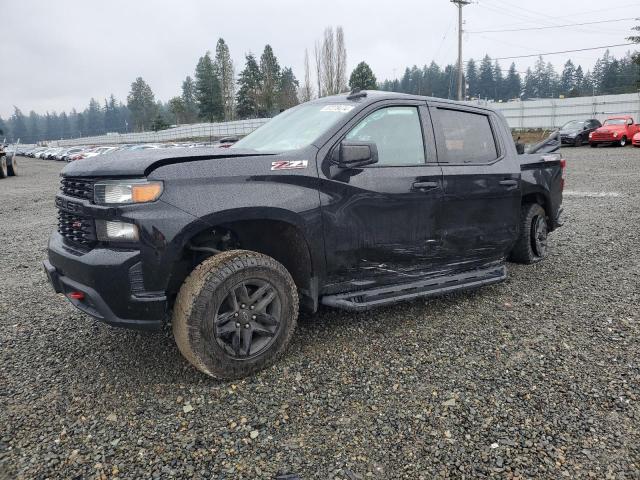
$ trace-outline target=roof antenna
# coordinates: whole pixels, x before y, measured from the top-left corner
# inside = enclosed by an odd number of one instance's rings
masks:
[[[362,90],[359,88],[354,88],[351,92],[347,97],[347,100],[355,100],[359,98],[363,98],[367,96],[367,92]]]

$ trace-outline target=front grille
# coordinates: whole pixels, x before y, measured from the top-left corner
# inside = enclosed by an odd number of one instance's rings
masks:
[[[58,232],[69,241],[75,244],[90,248],[96,243],[96,237],[94,223],[92,219],[65,212],[60,210],[58,213]]]
[[[590,138],[593,140],[612,140],[614,139],[612,134],[606,133],[593,133],[592,137]]]
[[[90,179],[63,177],[61,181],[61,192],[65,195],[72,197],[93,200],[93,191],[94,181]]]

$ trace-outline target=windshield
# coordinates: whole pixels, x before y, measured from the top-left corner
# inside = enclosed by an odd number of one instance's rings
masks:
[[[604,125],[625,125],[626,123],[626,119],[607,119],[604,123]]]
[[[286,111],[277,116],[244,138],[234,144],[231,148],[239,148],[263,151],[283,152],[303,148],[309,145],[324,133],[340,119],[353,109],[354,105],[344,104],[333,104],[318,103],[314,104],[304,104]]]
[[[581,129],[584,125],[584,121],[570,121],[561,128],[564,130],[574,130]]]

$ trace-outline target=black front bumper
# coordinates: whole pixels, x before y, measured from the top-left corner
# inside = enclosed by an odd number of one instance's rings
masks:
[[[167,299],[163,292],[148,292],[140,288],[140,256],[139,251],[98,248],[85,252],[76,251],[65,244],[62,236],[56,232],[51,237],[49,243],[49,259],[43,262],[46,273],[56,293],[63,293],[72,304],[82,311],[110,325],[132,329],[151,330],[160,329],[167,321]],[[71,298],[70,292],[82,292],[84,299]]]

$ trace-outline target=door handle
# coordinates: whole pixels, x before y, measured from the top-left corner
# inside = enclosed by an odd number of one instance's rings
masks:
[[[439,185],[438,182],[430,181],[424,181],[420,182],[421,181],[413,183],[412,188],[418,190],[420,190],[424,191],[433,189],[438,188]]]
[[[500,185],[505,186],[517,186],[518,184],[517,180],[503,180],[499,182]]]

